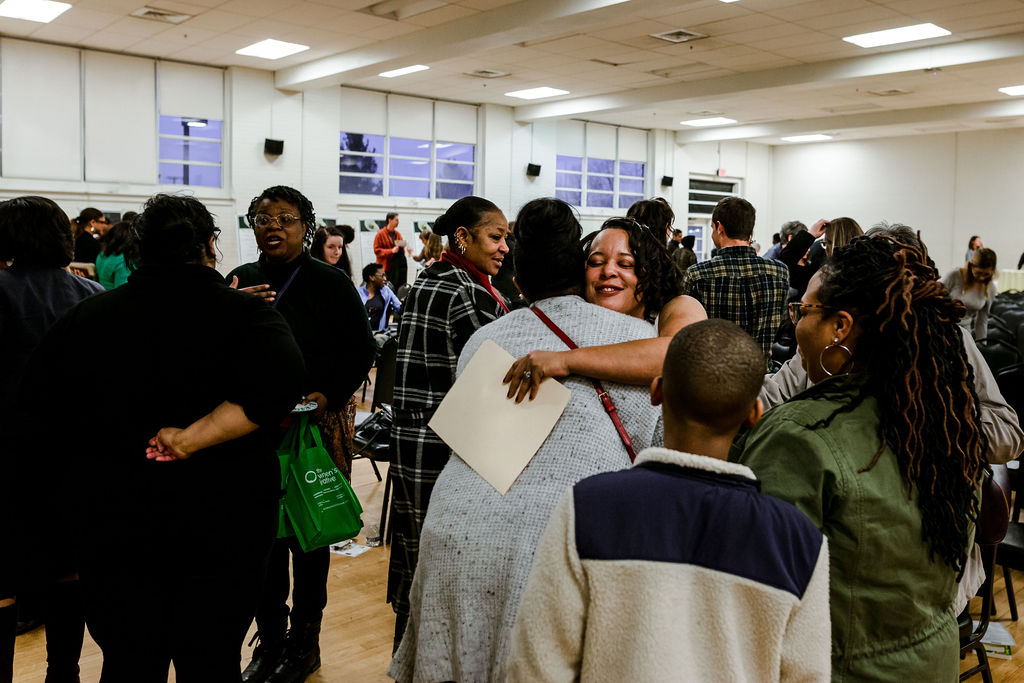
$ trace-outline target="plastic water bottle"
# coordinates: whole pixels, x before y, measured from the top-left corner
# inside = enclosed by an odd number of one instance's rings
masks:
[[[379,547],[382,543],[381,534],[377,524],[370,524],[365,527],[365,536],[366,544],[371,547]]]

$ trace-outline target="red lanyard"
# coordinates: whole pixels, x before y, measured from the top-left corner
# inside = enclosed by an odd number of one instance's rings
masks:
[[[633,449],[631,439],[624,427],[618,415],[617,410],[612,400],[599,381],[592,379],[593,385],[607,413],[611,419],[625,447],[631,462],[635,462],[636,455]],[[530,308],[539,319],[571,349],[575,349],[579,347],[545,314],[534,306]]]

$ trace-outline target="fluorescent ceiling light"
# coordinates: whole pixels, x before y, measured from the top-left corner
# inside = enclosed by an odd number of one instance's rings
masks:
[[[801,135],[782,137],[781,140],[787,142],[809,142],[830,140],[833,139],[831,135],[821,134],[810,134],[806,135]]]
[[[43,23],[49,23],[72,7],[68,3],[45,0],[4,0],[0,5],[0,17],[5,17],[26,20]]]
[[[733,119],[725,117],[710,117],[685,121],[681,121],[680,124],[695,127],[704,127],[726,125],[737,123],[737,121]]]
[[[843,40],[857,45],[861,47],[868,48],[921,40],[951,35],[950,31],[930,23],[916,25],[867,33],[844,37]]]
[[[384,72],[377,74],[381,77],[392,78],[430,69],[429,66],[418,64],[402,68]]]
[[[737,1],[739,0],[720,0],[721,2],[726,3],[732,3]]]
[[[270,60],[274,60],[289,56],[309,49],[309,46],[270,39],[266,39],[243,48],[236,51],[236,54],[247,56],[252,56]]]
[[[569,94],[569,91],[544,86],[540,87],[503,93],[506,96],[528,100],[544,98],[562,95]]]
[[[999,91],[1007,95],[1012,96],[1019,96],[1024,95],[1024,85],[1018,85],[1016,86],[1010,86],[998,89]]]

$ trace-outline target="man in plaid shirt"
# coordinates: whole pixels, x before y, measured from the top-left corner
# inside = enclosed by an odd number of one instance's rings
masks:
[[[735,322],[754,338],[764,351],[767,365],[775,335],[784,318],[789,285],[788,269],[780,262],[759,258],[750,244],[755,218],[755,209],[750,203],[740,197],[725,197],[717,204],[712,215],[712,240],[718,249],[715,258],[692,266],[686,272],[683,293],[694,297],[703,304],[709,318],[721,318]]]

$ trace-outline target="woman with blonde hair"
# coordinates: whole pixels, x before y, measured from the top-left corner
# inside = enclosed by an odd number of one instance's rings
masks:
[[[964,266],[952,270],[941,279],[952,298],[961,300],[967,308],[967,313],[960,321],[960,325],[973,334],[976,340],[986,338],[987,332],[988,318],[992,303],[998,291],[994,280],[998,258],[993,250],[982,247],[976,250],[970,260]]]

